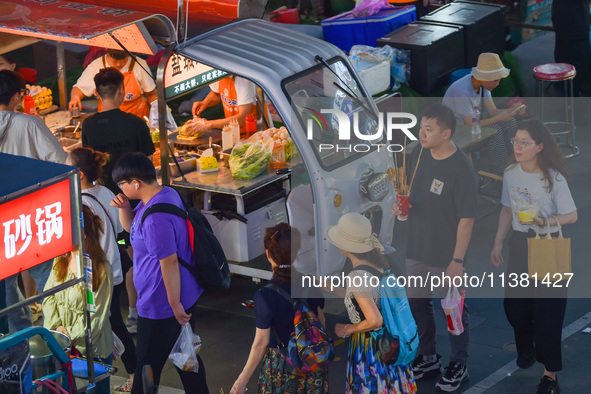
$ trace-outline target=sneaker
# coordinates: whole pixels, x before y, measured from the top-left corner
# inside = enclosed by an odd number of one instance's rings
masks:
[[[124,385],[117,386],[112,388],[112,392],[119,393],[124,393],[131,392],[132,388],[132,385],[129,379],[128,379]]]
[[[560,389],[558,383],[557,384],[557,380],[558,379],[554,380],[548,376],[544,375],[540,382],[537,386],[537,394],[558,394],[560,393]]]
[[[435,385],[436,389],[446,392],[452,392],[458,389],[462,382],[467,381],[469,377],[466,366],[463,365],[459,362],[452,362],[446,369],[445,373]]]
[[[431,361],[423,355],[419,355],[412,363],[412,367],[415,380],[418,380],[424,377],[433,376],[438,374],[442,372],[440,358],[441,360],[441,355],[436,355],[436,361]]]
[[[532,353],[526,354],[518,354],[516,361],[517,366],[522,369],[527,369],[534,365],[536,361],[535,354],[533,351]]]
[[[126,325],[127,329],[130,334],[136,334],[137,332],[137,318],[129,316],[128,316],[126,321]]]

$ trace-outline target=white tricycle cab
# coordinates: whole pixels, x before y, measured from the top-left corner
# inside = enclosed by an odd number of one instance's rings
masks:
[[[258,20],[244,20],[229,24],[197,37],[174,50],[174,54],[220,71],[213,76],[236,75],[254,82],[259,89],[260,108],[270,102],[277,113],[272,117],[285,125],[293,142],[293,156],[288,165],[290,172],[278,173],[271,169],[249,181],[234,180],[226,167],[218,173],[188,173],[185,178],[172,178],[172,186],[205,191],[203,209],[231,261],[246,262],[263,253],[264,229],[286,220],[302,234],[302,245],[295,263],[300,272],[327,275],[340,271],[346,259],[326,240],[325,231],[345,213],[358,212],[368,217],[381,242],[387,246],[391,243],[395,218],[389,213],[396,194],[388,175],[388,161],[392,164],[392,153],[375,103],[344,53],[334,45],[275,23]],[[252,268],[245,264],[232,265],[232,271],[258,278],[270,278],[269,269]],[[223,213],[229,210],[241,217],[235,218]]]

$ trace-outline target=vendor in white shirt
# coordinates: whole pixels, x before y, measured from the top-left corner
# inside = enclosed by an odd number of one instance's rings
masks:
[[[137,61],[133,59],[124,51],[120,50],[108,49],[107,54],[94,60],[84,71],[72,89],[69,105],[70,112],[75,107],[81,108],[81,100],[85,97],[92,96],[95,92],[94,76],[103,68],[112,67],[123,73],[124,77],[125,100],[120,109],[125,112],[131,113],[141,118],[149,115],[150,107],[150,103],[157,99],[156,86],[145,60],[137,57]],[[99,104],[98,111],[100,112],[102,108],[102,103],[99,98]]]

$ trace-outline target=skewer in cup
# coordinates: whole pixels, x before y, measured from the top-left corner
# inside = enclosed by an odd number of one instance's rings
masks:
[[[423,149],[422,147],[411,179],[410,185],[406,185],[406,174],[404,171],[402,177],[401,175],[403,181],[399,188],[397,188],[397,199],[401,213],[401,214],[397,216],[398,220],[402,221],[406,221],[408,219],[409,201],[410,192],[412,187],[421,157]]]

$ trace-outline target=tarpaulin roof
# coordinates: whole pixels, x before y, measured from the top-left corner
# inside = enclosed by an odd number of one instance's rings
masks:
[[[9,2],[0,0],[0,32],[81,44],[120,49],[120,45],[110,36],[112,35],[131,52],[150,54],[156,53],[157,49],[153,37],[159,37],[166,41],[175,41],[173,24],[166,16],[96,5],[57,0],[13,0]]]

